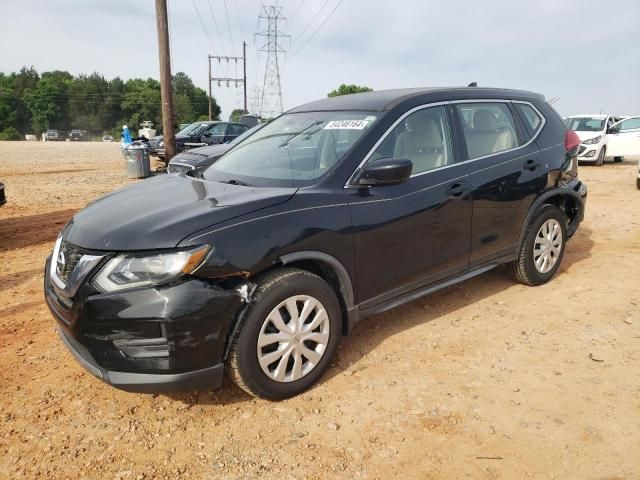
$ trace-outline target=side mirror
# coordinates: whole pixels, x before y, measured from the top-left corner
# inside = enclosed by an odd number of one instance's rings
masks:
[[[366,165],[362,174],[359,180],[359,185],[378,185],[378,186],[399,184],[407,180],[411,174],[413,165],[411,161],[407,159],[395,159],[383,158],[372,162]]]
[[[607,134],[614,134],[619,133],[620,130],[619,125],[613,125],[607,129]]]

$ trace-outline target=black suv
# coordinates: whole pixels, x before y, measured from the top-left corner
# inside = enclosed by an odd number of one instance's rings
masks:
[[[177,151],[200,146],[222,144],[230,142],[250,128],[244,124],[215,121],[203,121],[192,123],[176,134],[175,138]],[[152,138],[149,143],[151,155],[157,156],[160,158],[164,158],[164,145],[163,136],[161,135]]]
[[[587,187],[578,179],[576,161],[579,140],[541,95],[520,91],[471,87],[380,91],[325,99],[295,108],[276,119],[215,162],[200,178],[178,175],[155,177],[106,196],[79,212],[63,230],[46,265],[45,296],[65,344],[89,372],[116,387],[136,392],[161,392],[219,387],[225,368],[238,385],[253,395],[274,399],[290,397],[313,385],[327,368],[339,342],[357,321],[504,264],[516,280],[529,286],[548,282],[561,264],[566,242],[576,231],[584,215]]]

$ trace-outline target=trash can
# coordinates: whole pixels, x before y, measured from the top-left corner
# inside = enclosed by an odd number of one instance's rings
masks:
[[[150,177],[150,162],[149,151],[146,147],[139,145],[132,145],[127,146],[124,150],[124,153],[126,165],[126,170],[127,178],[133,179]]]

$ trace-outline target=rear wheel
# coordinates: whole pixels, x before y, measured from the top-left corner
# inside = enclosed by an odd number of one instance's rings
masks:
[[[337,347],[341,333],[341,309],[334,291],[323,279],[309,272],[295,269],[283,269],[270,274],[261,281],[245,314],[244,322],[234,340],[230,351],[228,372],[235,383],[251,395],[274,400],[284,399],[300,393],[315,383],[328,367]]]
[[[509,273],[518,282],[531,286],[544,284],[551,279],[559,267],[564,254],[566,237],[566,217],[560,209],[552,205],[544,205],[539,211],[527,228],[517,259],[508,264]]]
[[[606,148],[604,145],[601,149],[597,160],[596,163],[597,166],[602,166],[605,160],[606,152]]]
[[[614,162],[622,162],[624,157],[620,156],[616,156],[615,158],[614,156]]]
[[[637,178],[636,181],[637,189],[640,189],[640,178]]]

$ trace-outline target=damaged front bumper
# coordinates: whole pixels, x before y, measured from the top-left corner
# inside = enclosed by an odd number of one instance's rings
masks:
[[[224,361],[230,336],[249,299],[250,284],[238,285],[234,288],[224,288],[213,282],[196,278],[187,278],[176,284],[159,287],[109,293],[96,292],[87,281],[72,299],[64,296],[49,279],[49,258],[45,272],[45,297],[48,307],[57,321],[60,337],[82,366],[95,376],[117,388],[132,392],[159,393],[200,390],[219,387],[222,381]]]

